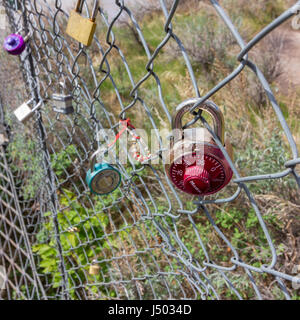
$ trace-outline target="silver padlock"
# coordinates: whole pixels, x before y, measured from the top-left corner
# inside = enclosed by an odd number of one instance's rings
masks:
[[[14,113],[17,119],[24,124],[31,118],[35,111],[39,109],[41,106],[43,101],[41,100],[32,110],[29,105],[29,104],[33,102],[33,99],[30,100],[24,103],[15,110]]]
[[[60,113],[66,114],[70,114],[74,112],[74,109],[72,104],[73,100],[73,96],[71,95],[57,94],[53,94],[52,96],[52,100],[55,101],[55,105],[53,108],[54,111]]]
[[[73,103],[73,96],[70,94],[65,94],[66,88],[65,84],[61,82],[60,85],[63,89],[63,93],[59,94],[56,93],[52,95],[52,99],[55,103],[55,105],[53,105],[53,110],[56,112],[64,114],[70,114],[74,112]]]

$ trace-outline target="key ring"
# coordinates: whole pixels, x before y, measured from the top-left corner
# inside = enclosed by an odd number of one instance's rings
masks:
[[[120,133],[123,133],[126,129],[132,138],[131,142],[133,143],[134,147],[130,152],[131,155],[133,159],[140,163],[143,163],[148,161],[154,159],[154,157],[150,152],[148,147],[142,138],[136,134],[135,127],[131,124],[130,119],[125,119],[127,120],[120,120],[120,123],[124,126]],[[137,145],[139,145],[139,150],[137,146]]]

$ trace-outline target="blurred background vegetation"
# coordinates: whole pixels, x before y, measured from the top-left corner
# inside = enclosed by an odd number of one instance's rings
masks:
[[[214,102],[221,107],[225,117],[226,133],[233,146],[235,163],[242,176],[279,172],[283,170],[285,161],[292,158],[289,146],[271,106],[260,84],[250,70],[246,70],[213,97]],[[77,266],[87,265],[88,258],[101,257],[101,248],[119,248],[118,241],[125,243],[130,252],[133,239],[136,244],[142,246],[143,242],[138,232],[122,233],[119,240],[112,236],[108,239],[102,235],[112,233],[112,227],[102,207],[111,203],[111,197],[95,201],[96,214],[89,220],[95,208],[85,208],[72,191],[72,186],[64,182],[68,175],[74,174],[76,168],[74,164],[78,155],[74,146],[70,145],[64,150],[51,154],[51,163],[60,184],[59,197],[63,214],[58,217],[62,230],[71,224],[80,228],[82,223],[89,234],[80,233],[76,236],[64,232],[60,237],[65,252],[72,250],[73,254],[67,258],[70,285],[85,282],[89,283],[87,269],[79,272]],[[182,41],[191,60],[201,94],[205,94],[237,66],[236,56],[240,49],[208,1],[187,0],[182,2],[173,20],[173,31]],[[300,265],[300,197],[294,180],[289,176],[276,181],[264,180],[249,184],[270,232],[279,257],[277,269],[291,275],[295,265]],[[291,30],[290,21],[269,35],[250,53],[250,59],[256,62],[270,83],[298,146],[300,142],[300,83],[300,69],[291,64],[292,54],[300,51],[299,32]],[[218,226],[237,249],[244,262],[258,267],[270,261],[271,253],[265,236],[246,196],[242,194],[236,199],[224,205],[213,204],[208,207]],[[161,51],[154,63],[154,69],[161,81],[164,98],[170,114],[181,101],[195,96],[185,63],[175,43],[170,41]],[[294,1],[272,0],[251,1],[243,0],[222,0],[222,4],[246,41],[250,40],[254,35],[291,5]],[[21,131],[9,146],[10,155],[16,168],[22,167],[26,173],[22,178],[22,196],[26,200],[31,199],[39,187],[40,168],[36,156],[29,152],[35,148],[33,141],[25,138]],[[124,19],[113,27],[117,45],[121,47],[136,82],[146,74],[147,57],[134,27],[128,20]],[[164,27],[165,20],[158,1],[150,1],[147,5],[140,3],[132,7],[133,13],[142,31],[152,53],[165,36]],[[53,241],[48,236],[53,228],[47,212],[33,249],[40,257],[40,272],[51,275],[54,290],[59,284],[62,276],[57,272],[59,263]],[[231,250],[218,236],[205,215],[200,212],[193,219],[204,244],[215,262],[225,267],[230,265]],[[122,60],[115,50],[108,57],[111,71],[124,103],[131,101],[130,93],[132,87]],[[167,119],[157,108],[160,104],[155,80],[150,79],[142,85],[140,90],[160,128],[170,128]],[[194,231],[189,217],[182,217],[178,231],[189,251],[201,262],[205,256]],[[265,299],[283,298],[283,294],[274,283],[273,277],[263,274],[255,274],[255,278]],[[255,294],[244,271],[237,269],[229,277],[244,299],[252,299]],[[112,83],[106,80],[102,86],[102,98],[108,110],[117,117],[121,110]],[[153,196],[160,205],[157,210],[163,214],[166,210],[166,201],[151,179],[151,170],[146,168],[142,173],[145,181],[153,186]],[[128,114],[136,128],[152,129],[150,122],[145,122],[142,108],[136,108]],[[223,279],[216,273],[211,275],[222,298],[227,299],[237,298],[226,286]],[[153,245],[161,240],[153,225],[145,223],[145,233]],[[107,47],[106,38],[107,26],[99,22],[97,36],[105,51]],[[94,44],[90,49],[96,70],[102,58]],[[231,184],[216,196],[229,198],[235,191],[235,186]],[[97,276],[97,282],[109,281],[107,269],[113,266],[103,265],[101,275]],[[156,258],[161,261],[162,268],[166,271],[176,270],[176,261],[171,268],[166,262],[164,269],[163,257],[158,249]],[[191,210],[195,208],[192,197],[182,195],[186,208]],[[93,237],[98,239],[94,250],[85,239]],[[90,284],[89,289],[92,298],[98,298],[96,288]],[[90,226],[97,226],[100,220],[103,229],[98,228],[98,234],[94,235]],[[80,73],[88,77],[89,67],[82,64]],[[288,284],[294,299],[300,299],[299,291],[292,290]],[[161,298],[167,297],[167,292],[160,292],[159,282],[156,290]],[[73,298],[80,298],[81,292],[74,289]],[[105,293],[112,298],[117,295],[112,289]],[[157,166],[158,174],[162,177],[164,172],[161,166]],[[117,201],[120,195],[117,190],[112,197]],[[116,225],[121,229],[123,223],[120,218]],[[133,215],[139,215],[139,211],[132,207]],[[170,280],[176,291],[176,280]],[[1,53],[1,62],[6,61],[6,57]],[[143,297],[147,299],[147,289]],[[298,71],[299,76],[291,75]],[[103,75],[97,74],[100,80]],[[129,202],[123,205],[130,206]]]

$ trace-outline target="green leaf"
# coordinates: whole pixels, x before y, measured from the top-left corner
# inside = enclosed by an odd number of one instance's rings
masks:
[[[67,237],[72,247],[75,248],[77,245],[77,240],[76,235],[72,233],[73,234],[69,234],[68,237]]]

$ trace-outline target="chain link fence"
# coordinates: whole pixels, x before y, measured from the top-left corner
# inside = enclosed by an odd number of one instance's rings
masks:
[[[30,36],[27,48],[18,59],[2,54],[7,64],[1,64],[0,148],[0,299],[275,299],[299,299],[299,234],[290,235],[295,247],[290,248],[280,242],[289,228],[280,224],[279,230],[270,230],[270,216],[265,212],[266,201],[279,221],[288,215],[289,226],[298,224],[300,209],[299,196],[300,178],[296,168],[300,161],[296,143],[287,123],[281,106],[276,99],[271,86],[258,67],[249,57],[256,46],[270,33],[296,14],[300,1],[287,10],[246,43],[226,11],[218,1],[202,1],[205,14],[217,13],[230,40],[228,44],[239,48],[232,71],[217,82],[215,86],[203,93],[196,75],[197,66],[190,60],[190,52],[185,46],[182,30],[178,30],[176,17],[185,1],[158,1],[154,6],[159,20],[152,30],[162,24],[161,38],[148,44],[153,35],[142,27],[134,4],[116,0],[114,4],[117,14],[108,16],[100,4],[97,17],[97,33],[89,49],[71,39],[65,32],[69,11],[65,11],[62,1],[31,0],[15,1],[2,0],[11,32],[21,31]],[[174,189],[163,169],[163,164],[138,163],[130,157],[127,165],[120,162],[115,151],[110,153],[123,177],[120,187],[110,195],[100,197],[90,193],[85,181],[91,155],[103,144],[97,134],[100,129],[109,128],[116,136],[120,119],[130,118],[134,124],[150,132],[154,128],[158,155],[167,148],[158,133],[161,127],[169,128],[172,111],[184,99],[165,95],[167,85],[160,74],[173,70],[159,70],[156,63],[163,54],[180,65],[191,89],[185,99],[194,97],[198,98],[193,110],[205,101],[225,90],[240,76],[250,71],[260,83],[270,104],[270,110],[282,135],[278,139],[285,141],[289,157],[282,162],[280,170],[271,172],[262,167],[255,175],[244,175],[237,164],[247,151],[239,152],[233,161],[204,118],[197,116],[197,121],[211,131],[234,172],[234,179],[225,190],[211,197],[188,197]],[[53,109],[52,95],[61,91],[60,82],[72,93],[74,113],[62,115]],[[42,100],[42,105],[25,126],[17,122],[12,111],[24,101],[29,100],[36,105]],[[268,197],[259,191],[273,185],[280,185],[284,196],[286,191],[295,194],[296,201],[276,201],[275,197]],[[124,29],[132,34],[136,41],[134,46],[124,43]],[[83,15],[88,16],[94,1],[84,1]],[[135,60],[127,61],[128,49],[136,51]],[[285,149],[282,145],[268,152],[275,153]],[[176,78],[172,80],[178,86],[187,84]],[[231,120],[225,113],[227,131]],[[141,77],[137,69],[138,64],[143,66]]]

